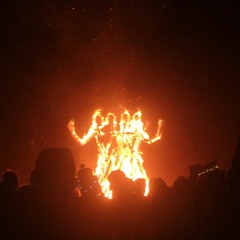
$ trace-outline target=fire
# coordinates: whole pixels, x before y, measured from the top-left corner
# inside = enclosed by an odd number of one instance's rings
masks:
[[[145,195],[148,195],[148,184],[149,180],[145,168],[144,170],[142,154],[140,148],[141,142],[149,144],[153,143],[161,139],[161,134],[162,120],[158,120],[158,126],[156,134],[152,139],[147,132],[147,130],[149,123],[142,123],[142,112],[139,110],[131,115],[126,109],[122,112],[118,121],[116,115],[110,112],[103,118],[101,109],[97,109],[92,116],[92,121],[88,132],[81,137],[77,133],[75,127],[75,121],[71,119],[68,124],[68,128],[74,139],[82,145],[86,144],[90,139],[95,138],[98,150],[98,159],[97,166],[94,172],[97,176],[103,192],[106,197],[111,198],[111,193],[109,186],[108,175],[115,170],[122,170],[128,178],[132,179],[133,181],[139,178],[145,179],[146,183]]]

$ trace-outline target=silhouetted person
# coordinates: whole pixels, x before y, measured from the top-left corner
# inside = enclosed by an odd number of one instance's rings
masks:
[[[227,177],[227,182],[229,194],[239,203],[240,203],[240,164],[240,140],[239,138],[235,151],[234,156],[231,163],[231,167],[228,169],[226,177]]]
[[[186,202],[190,203],[192,199],[192,195],[191,188],[189,180],[185,177],[184,176],[180,176],[174,181],[173,186],[173,196],[179,200],[177,201]]]
[[[75,165],[71,150],[64,148],[48,148],[41,151],[35,163],[35,167],[31,176],[31,193],[28,200],[26,200],[25,206],[21,206],[18,213],[18,217],[16,225],[17,232],[15,237],[21,239],[87,239],[91,234],[89,227],[89,220],[81,211],[74,201],[74,190],[76,186],[75,173]],[[91,229],[93,233],[95,231]]]
[[[208,239],[212,238],[219,239],[228,239],[229,236],[225,236],[225,229],[227,226],[226,222],[226,218],[225,211],[226,213],[225,188],[225,179],[223,175],[225,173],[220,170],[212,168],[210,163],[207,169],[213,169],[209,171],[204,171],[200,176],[199,181],[197,186],[198,188],[198,194],[196,199],[196,205],[199,212],[198,213],[199,224],[201,228],[197,228],[199,229],[198,235],[200,239]]]
[[[165,181],[161,178],[155,178],[151,179],[149,184],[148,207],[148,216],[147,227],[149,235],[148,237],[151,239],[159,239],[159,235],[160,236],[164,239],[169,239],[171,232],[172,234],[171,227],[171,221],[172,207],[171,194],[171,190],[167,185]]]
[[[77,173],[78,186],[82,197],[98,197],[102,196],[102,193],[100,185],[96,176],[94,176],[91,168],[89,168],[83,167],[79,169]]]
[[[195,206],[194,205],[194,198],[193,193],[192,182],[190,182],[190,180],[183,176],[179,176],[174,182],[172,188],[173,203],[172,226],[174,226],[174,231],[172,235],[173,239],[196,239],[195,233],[196,227],[195,221],[196,219],[196,214],[194,210]]]
[[[17,189],[19,180],[17,174],[14,170],[8,169],[2,175],[2,180],[0,183],[0,238],[3,239],[9,239],[11,232],[14,230],[12,225],[12,221],[14,216],[14,212],[16,207],[17,199]]]
[[[236,219],[239,219],[240,213],[240,137],[236,146],[234,156],[231,163],[231,167],[227,170],[226,175],[227,188],[228,198],[228,217],[229,221],[228,226],[229,230],[229,234],[231,237],[231,239],[238,239],[240,235],[240,228],[239,221],[236,221]]]
[[[121,200],[126,201],[132,198],[133,196],[133,182],[131,179],[127,178],[123,171],[119,170],[114,170],[116,171],[113,171],[109,174],[108,179],[110,183],[110,188],[112,192],[112,199],[115,200]]]
[[[101,214],[102,220],[102,227],[106,229],[106,239],[117,240],[124,239],[128,240],[133,239],[134,225],[133,217],[132,213],[133,213],[132,201],[133,197],[133,182],[131,179],[127,178],[125,174],[120,170],[115,170],[110,173],[108,177],[110,184],[110,188],[112,191],[112,199],[106,204],[104,209],[102,209],[103,213]]]
[[[153,178],[155,179],[151,179],[149,185],[149,198],[153,200],[160,200],[162,201],[169,198],[170,194],[170,190],[165,181],[161,178]]]
[[[133,183],[133,189],[134,197],[136,200],[140,200],[143,199],[145,191],[146,183],[145,179],[139,178],[140,179],[136,179]]]
[[[6,170],[2,175],[2,182],[0,182],[0,198],[2,198],[7,201],[11,201],[16,196],[18,184],[19,180],[16,172],[12,170]]]
[[[106,199],[103,195],[100,184],[99,185],[98,178],[94,176],[91,168],[90,168],[83,167],[79,169],[77,173],[78,187],[80,190],[80,196],[78,200],[78,203],[81,208],[89,216],[95,220],[96,220],[95,223],[96,227],[99,225],[98,220],[100,214],[100,210]],[[100,229],[97,230],[100,231]]]

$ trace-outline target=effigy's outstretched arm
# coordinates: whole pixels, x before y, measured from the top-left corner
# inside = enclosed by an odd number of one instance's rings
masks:
[[[78,134],[76,132],[75,126],[75,122],[73,119],[69,121],[68,125],[67,125],[70,132],[73,138],[82,145],[86,144],[91,138],[94,134],[95,131],[94,130],[92,127],[90,127],[87,134],[84,134],[82,138],[78,136]]]
[[[162,132],[163,120],[159,119],[158,122],[158,126],[157,131],[155,137],[154,136],[151,140],[150,138],[148,139],[144,139],[144,143],[145,142],[149,144],[153,143],[161,139]]]

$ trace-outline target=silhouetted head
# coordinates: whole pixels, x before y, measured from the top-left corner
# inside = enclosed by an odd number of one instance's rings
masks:
[[[174,181],[173,186],[173,193],[178,196],[185,196],[190,194],[190,185],[189,181],[186,177],[182,176],[180,176]]]
[[[169,196],[169,188],[166,183],[162,178],[155,178],[151,180],[149,184],[149,197],[157,198],[161,198],[163,199]]]
[[[19,181],[17,173],[13,170],[6,170],[2,175],[2,185],[4,185],[4,187],[11,189],[17,189],[17,188]]]
[[[131,179],[127,178],[123,171],[119,170],[114,170],[116,171],[113,171],[109,174],[108,179],[110,183],[110,189],[112,190],[113,194],[113,198],[124,198],[130,195],[132,192],[133,183]]]
[[[65,148],[48,148],[42,150],[39,155],[35,163],[35,168],[31,176],[31,183],[33,187],[37,189],[41,192],[50,193],[48,194],[54,193],[63,195],[70,192],[74,189],[76,185],[75,178],[75,164],[72,153],[69,149]]]
[[[81,163],[80,165],[80,169],[82,169],[86,167],[84,163]]]
[[[114,189],[120,185],[124,183],[126,176],[123,171],[119,170],[114,170],[116,171],[113,171],[109,174],[108,179],[111,185],[111,188]]]

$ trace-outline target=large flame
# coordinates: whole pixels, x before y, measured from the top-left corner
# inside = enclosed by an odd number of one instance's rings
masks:
[[[121,113],[119,121],[114,113],[109,112],[104,118],[102,115],[102,109],[98,109],[93,113],[92,122],[88,132],[81,137],[76,132],[74,119],[68,123],[68,127],[74,139],[82,145],[86,144],[91,138],[95,138],[98,150],[98,159],[97,166],[94,173],[97,175],[103,192],[106,197],[111,198],[111,190],[110,192],[108,177],[111,172],[115,170],[122,170],[128,178],[132,179],[133,181],[139,178],[145,179],[146,183],[145,195],[148,195],[148,177],[143,165],[142,153],[140,150],[140,145],[142,142],[150,144],[162,138],[161,137],[161,132],[162,120],[158,120],[158,128],[155,137],[150,138],[148,133],[146,131],[148,127],[148,123],[144,124],[142,121],[142,112],[139,110],[131,115],[126,109]]]

